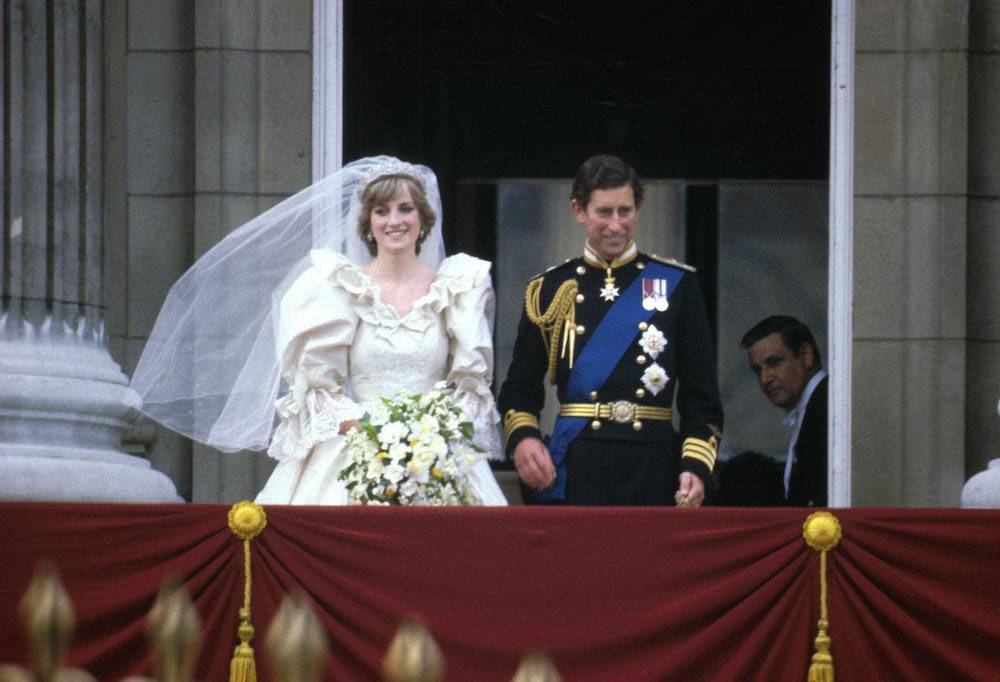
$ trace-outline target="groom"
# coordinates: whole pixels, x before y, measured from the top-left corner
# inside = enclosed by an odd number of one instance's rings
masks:
[[[639,252],[633,237],[643,199],[643,187],[635,171],[619,157],[593,156],[582,164],[573,183],[571,209],[587,235],[582,256],[554,267],[529,282],[512,360],[499,396],[507,452],[512,454],[521,483],[531,491],[528,502],[591,505],[661,505],[700,506],[714,465],[723,418],[709,325],[694,269],[673,260]],[[552,435],[544,442],[538,425],[547,380],[557,385],[560,410]],[[680,434],[672,426],[675,388],[680,416]]]

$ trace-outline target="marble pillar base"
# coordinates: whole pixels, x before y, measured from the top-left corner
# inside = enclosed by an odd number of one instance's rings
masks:
[[[0,453],[0,501],[47,501],[125,503],[163,503],[184,501],[177,493],[171,480],[163,474],[150,468],[148,461],[132,456],[125,456],[130,462],[121,463],[67,458],[64,451],[53,451],[54,457],[46,457],[41,451],[26,457]]]
[[[15,340],[0,338],[0,500],[119,502],[182,502],[169,478],[151,468],[147,460],[123,452],[120,440],[134,411],[126,403],[127,379],[102,344],[71,337],[55,340],[28,337]]]

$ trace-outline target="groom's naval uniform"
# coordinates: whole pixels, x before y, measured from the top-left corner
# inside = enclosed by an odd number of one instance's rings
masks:
[[[679,471],[695,473],[707,487],[714,466],[723,420],[711,333],[694,269],[669,259],[641,254],[633,244],[611,264],[587,247],[583,256],[550,269],[528,284],[512,361],[499,397],[508,454],[526,437],[542,438],[537,421],[544,402],[544,380],[555,382],[560,404],[559,416],[547,444],[558,474],[553,487],[533,494],[530,502],[581,504],[673,504]],[[675,388],[680,430],[677,434],[672,425]]]

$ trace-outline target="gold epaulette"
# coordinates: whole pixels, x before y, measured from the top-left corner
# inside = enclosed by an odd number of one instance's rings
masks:
[[[714,470],[717,454],[717,440],[715,436],[712,436],[707,440],[690,437],[684,440],[682,448],[682,458],[686,457],[698,460],[705,464],[710,472]]]
[[[575,319],[575,299],[578,292],[578,283],[574,278],[563,282],[556,291],[548,307],[543,314],[540,309],[541,301],[541,289],[544,282],[543,276],[530,280],[525,293],[525,309],[528,319],[540,329],[547,350],[548,358],[548,373],[550,382],[555,383],[557,356],[565,357],[568,349],[570,368],[572,366],[575,349],[576,324]]]
[[[539,430],[539,421],[537,417],[530,413],[511,409],[507,411],[504,417],[504,442],[508,441],[512,433],[516,430],[523,427],[529,427]]]
[[[697,271],[695,267],[678,261],[672,258],[655,255],[650,253],[649,258],[665,264],[685,270],[693,273]]]

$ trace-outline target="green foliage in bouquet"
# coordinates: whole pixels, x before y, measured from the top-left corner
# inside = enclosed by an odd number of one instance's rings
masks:
[[[440,382],[424,395],[401,392],[390,398],[383,398],[361,418],[361,429],[352,429],[347,435],[347,453],[351,461],[339,474],[349,491],[349,499],[352,504],[387,505],[476,505],[481,503],[469,485],[468,473],[482,449],[473,444],[473,424],[463,419],[462,411],[448,392],[446,384]]]

